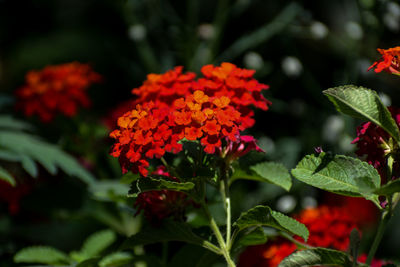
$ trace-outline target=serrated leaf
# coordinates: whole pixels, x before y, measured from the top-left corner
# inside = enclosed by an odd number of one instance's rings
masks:
[[[0,168],[0,179],[10,184],[10,185],[15,186],[16,184],[16,182],[13,176],[5,169],[1,167]]]
[[[308,230],[305,225],[281,213],[274,211],[268,206],[263,206],[259,205],[241,214],[240,216],[234,224],[234,226],[239,228],[239,231],[249,227],[260,226],[267,226],[271,227],[300,236],[307,241],[309,234]]]
[[[127,249],[132,248],[138,245],[144,245],[161,242],[168,241],[179,241],[193,244],[202,246],[204,241],[202,238],[194,234],[188,225],[189,224],[168,220],[164,220],[158,227],[154,227],[149,225],[145,227],[138,233],[128,238],[122,245],[122,249]]]
[[[125,265],[129,263],[130,263],[133,258],[132,254],[125,252],[116,252],[106,256],[99,262],[99,266],[102,267],[115,267]]]
[[[305,183],[318,188],[335,193],[350,196],[363,196],[368,199],[375,201],[377,201],[377,195],[371,193],[378,188],[380,184],[380,176],[376,169],[371,165],[356,158],[340,155],[336,155],[334,156],[327,153],[321,153],[318,155],[308,155],[304,157],[292,171],[292,175],[297,179]]]
[[[335,106],[338,111],[350,116],[370,121],[381,127],[386,131],[399,143],[400,141],[400,132],[398,127],[387,108],[382,103],[379,97],[375,91],[363,87],[359,87],[352,85],[342,86],[328,89],[323,92]]]
[[[397,179],[382,186],[374,191],[375,194],[389,196],[397,192],[400,192],[400,180],[398,179]]]
[[[260,163],[250,167],[251,171],[252,170],[267,181],[281,187],[287,191],[289,191],[291,187],[292,183],[290,174],[286,167],[282,164],[274,162],[263,162],[261,163]]]
[[[103,230],[95,233],[88,237],[85,241],[80,252],[79,253],[83,255],[85,255],[86,259],[91,258],[97,256],[104,250],[112,244],[116,239],[116,234],[111,230],[106,229],[108,230]]]
[[[323,248],[317,248],[313,249],[303,250],[290,255],[283,260],[277,267],[296,267],[322,265],[327,265],[340,266],[344,267],[351,266],[347,255],[343,252],[335,250]]]
[[[165,176],[150,175],[146,177],[140,177],[136,182],[131,185],[131,189],[129,192],[128,197],[136,197],[140,193],[149,191],[160,190],[167,190],[183,192],[189,193],[194,187],[194,183],[190,182],[177,182]]]
[[[40,246],[36,246],[32,247],[28,247],[21,250],[14,255],[14,263],[38,263],[43,264],[62,265],[70,262],[70,260],[66,254],[52,247]]]
[[[95,181],[94,177],[76,161],[76,159],[63,151],[56,146],[43,141],[32,135],[20,132],[6,131],[0,131],[0,145],[3,149],[2,152],[6,151],[6,153],[1,153],[0,156],[13,156],[13,159],[21,162],[25,160],[25,166],[28,172],[31,171],[33,174],[32,164],[26,162],[26,156],[40,163],[47,171],[53,175],[57,173],[57,168],[59,168],[69,175],[78,177],[85,183],[90,184]],[[6,150],[10,151],[8,154]]]

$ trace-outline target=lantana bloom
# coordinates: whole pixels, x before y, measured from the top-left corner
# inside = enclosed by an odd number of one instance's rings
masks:
[[[110,137],[116,140],[111,149],[111,156],[118,157],[124,173],[131,170],[144,176],[148,174],[147,168],[149,164],[148,159],[162,157],[166,152],[179,153],[182,149],[182,145],[179,141],[185,139],[191,141],[199,140],[206,153],[212,154],[222,151],[223,143],[234,146],[247,138],[241,139],[239,132],[253,125],[251,106],[267,109],[270,103],[260,93],[269,86],[258,83],[253,77],[254,71],[240,69],[229,63],[223,63],[221,67],[205,66],[202,70],[206,77],[195,82],[193,73],[182,73],[182,68],[178,67],[164,74],[150,74],[142,86],[131,91],[138,97],[136,101],[136,108],[127,112],[118,119],[117,129],[111,132]],[[248,153],[243,146],[236,148],[236,153]],[[247,140],[251,149],[253,149],[252,142]]]
[[[371,122],[365,122],[360,125],[357,129],[357,137],[351,142],[357,145],[357,149],[355,153],[359,156],[366,156],[366,161],[377,169],[381,176],[383,181],[390,179],[392,177],[386,177],[386,156],[390,153],[395,159],[392,170],[394,176],[397,177],[396,175],[400,173],[400,165],[398,159],[399,156],[397,150],[395,142],[390,142],[390,135],[384,130],[382,128]],[[398,127],[400,127],[400,109],[395,107],[388,107],[389,110]]]
[[[37,71],[30,71],[26,74],[25,81],[25,85],[20,88],[16,91],[16,95],[17,99],[16,108],[23,111],[26,116],[38,115],[43,122],[50,122],[59,112],[70,117],[76,115],[77,111],[79,107],[88,107],[90,103],[86,90],[93,83],[101,81],[100,75],[93,71],[89,65],[75,62],[65,64],[48,66],[41,70]]]
[[[375,62],[370,66],[368,70],[375,68],[375,72],[378,73],[382,71],[385,71],[392,74],[400,75],[400,46],[395,47],[387,49],[377,49],[380,54],[382,55],[381,59]]]

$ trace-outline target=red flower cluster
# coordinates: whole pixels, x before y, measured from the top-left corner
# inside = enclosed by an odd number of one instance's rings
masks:
[[[136,109],[126,113],[118,119],[118,128],[111,133],[110,137],[116,139],[116,143],[111,147],[111,155],[119,158],[124,173],[129,170],[146,176],[149,164],[147,160],[154,157],[161,158],[166,152],[179,153],[182,149],[182,145],[178,142],[184,138],[193,141],[198,139],[203,146],[206,153],[221,152],[222,140],[229,142],[239,142],[239,132],[251,126],[254,122],[249,104],[267,110],[269,102],[261,94],[261,90],[268,88],[252,78],[254,71],[245,70],[237,68],[233,64],[223,63],[221,67],[205,66],[202,70],[206,77],[195,82],[193,73],[182,74],[182,68],[178,67],[162,75],[151,74],[141,87],[133,89],[133,93],[138,95]]]
[[[185,209],[191,202],[187,195],[181,192],[172,191],[166,190],[161,190],[159,191],[151,191],[140,193],[136,200],[135,205],[134,205],[137,209],[137,214],[143,210],[146,218],[151,222],[155,223],[159,222],[163,219],[169,217],[174,217],[178,219],[182,218],[184,214]],[[157,169],[153,174],[165,176],[177,181],[177,178],[173,177],[166,171],[164,166],[162,166],[157,168]]]
[[[348,212],[347,207],[321,206],[317,208],[306,209],[296,216],[296,219],[307,227],[310,233],[307,243],[309,245],[319,247],[331,248],[346,251],[349,245],[349,237],[352,229],[359,227],[354,217]],[[284,239],[278,238],[277,240],[261,245],[248,247],[241,255],[239,259],[239,267],[254,267],[258,266],[273,267],[277,266],[283,259],[291,254],[297,249],[296,245]],[[301,241],[301,238],[295,238]]]
[[[382,55],[381,59],[376,62],[375,62],[367,69],[369,70],[375,67],[375,72],[378,73],[382,71],[385,71],[392,74],[400,75],[400,46],[392,48],[390,48],[385,50],[383,49],[377,49],[380,54]]]
[[[86,89],[94,82],[99,82],[101,78],[98,74],[93,71],[89,65],[74,62],[60,65],[48,66],[39,71],[32,71],[28,72],[25,78],[25,85],[16,91],[17,100],[16,108],[22,110],[26,116],[38,115],[43,122],[50,122],[58,112],[68,116],[74,116],[77,112],[79,106],[87,107],[91,103],[86,93]]]
[[[353,144],[357,144],[357,149],[355,153],[359,156],[362,156],[366,155],[366,161],[377,169],[381,176],[383,181],[390,179],[392,177],[386,177],[386,155],[390,153],[395,157],[395,161],[393,167],[393,174],[395,175],[400,172],[400,165],[398,159],[397,161],[396,149],[390,146],[389,142],[390,136],[387,132],[378,126],[371,122],[367,122],[360,125],[357,129],[357,136],[352,142]],[[400,109],[393,107],[389,107],[389,111],[399,127],[400,127]]]

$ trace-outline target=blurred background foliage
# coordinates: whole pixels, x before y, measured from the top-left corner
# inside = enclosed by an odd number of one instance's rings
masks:
[[[93,86],[89,91],[94,105],[72,120],[60,117],[54,124],[44,126],[34,119],[28,121],[36,126],[36,132],[47,140],[60,145],[67,151],[90,163],[90,169],[99,180],[122,177],[117,162],[106,156],[109,144],[106,138],[108,130],[101,126],[101,120],[120,103],[131,98],[130,90],[141,85],[147,74],[163,72],[177,65],[183,65],[185,70],[198,72],[203,64],[231,62],[241,67],[257,70],[256,79],[271,86],[265,95],[273,104],[268,112],[256,112],[256,124],[250,133],[256,136],[268,159],[283,163],[291,169],[302,156],[313,152],[314,147],[321,146],[324,150],[352,155],[354,148],[350,143],[356,135],[355,127],[360,123],[337,113],[320,91],[332,87],[347,84],[362,85],[378,91],[387,105],[399,103],[398,77],[386,74],[377,75],[366,70],[379,56],[375,48],[397,47],[400,28],[400,6],[397,1],[381,0],[300,1],[228,0],[85,0],[34,0],[26,1],[0,0],[0,80],[2,112],[23,118],[13,110],[13,92],[24,83],[24,76],[27,71],[42,68],[47,65],[76,61],[91,64],[104,78],[103,83]],[[82,183],[59,174],[54,180],[45,170],[40,170],[42,182],[30,195],[23,199],[21,206],[22,212],[14,216],[6,216],[7,208],[3,207],[0,216],[0,259],[6,259],[23,245],[43,243],[68,251],[79,246],[87,235],[108,226],[124,235],[132,234],[140,225],[139,219],[133,217],[132,205],[119,199],[116,192],[112,197],[103,192],[107,187],[100,187],[90,196]],[[232,192],[240,208],[236,212],[259,203],[272,203],[285,212],[301,209],[302,204],[318,201],[321,196],[316,190],[297,183],[289,195],[272,185],[238,181]],[[395,246],[400,238],[400,229],[392,228],[385,244],[377,255],[388,257],[398,256]],[[113,184],[122,197],[125,187]],[[8,266],[9,261],[5,260],[0,266]],[[112,201],[120,201],[120,205],[111,205]]]

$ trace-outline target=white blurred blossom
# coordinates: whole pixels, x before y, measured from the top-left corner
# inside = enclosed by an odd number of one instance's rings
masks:
[[[262,137],[257,139],[257,142],[256,142],[260,148],[264,150],[265,152],[269,154],[273,154],[275,151],[275,145],[274,141],[270,138],[266,136],[264,136]]]
[[[326,25],[321,22],[317,21],[314,21],[310,26],[310,31],[313,38],[318,39],[322,39],[326,37],[328,35],[329,31],[329,30]]]
[[[209,40],[209,39],[213,38],[213,37],[215,33],[214,26],[211,24],[205,24],[207,23],[199,25],[198,29],[198,33],[199,37],[205,40]]]
[[[255,52],[250,52],[246,53],[243,59],[244,64],[246,68],[253,69],[257,70],[263,67],[264,63],[264,61],[261,55]]]
[[[389,2],[387,5],[387,10],[383,18],[384,24],[391,30],[395,32],[399,31],[400,27],[400,5],[397,3],[393,2]]]
[[[322,133],[322,135],[323,139],[327,141],[332,143],[336,142],[339,138],[341,134],[344,129],[345,125],[343,118],[337,115],[332,115],[328,117],[323,126]]]
[[[390,96],[384,93],[381,92],[378,94],[380,99],[385,106],[391,106],[392,102]]]
[[[147,31],[144,25],[139,24],[135,24],[135,25],[130,26],[128,30],[128,35],[132,40],[136,41],[140,41],[144,39],[146,37]]]
[[[282,68],[285,74],[290,77],[297,77],[302,73],[303,69],[303,68],[302,64],[298,58],[290,56],[288,56],[283,59],[281,64],[282,66]]]
[[[292,211],[296,206],[297,202],[296,200],[293,196],[289,195],[285,195],[281,197],[280,197],[277,202],[276,205],[277,210],[283,213],[288,213]]]
[[[345,24],[345,30],[348,36],[353,39],[355,40],[359,40],[362,39],[364,33],[362,28],[359,23],[352,21],[350,21]]]
[[[303,209],[309,208],[313,208],[317,207],[318,203],[317,203],[316,199],[310,196],[307,196],[303,198],[301,202],[301,205]]]

